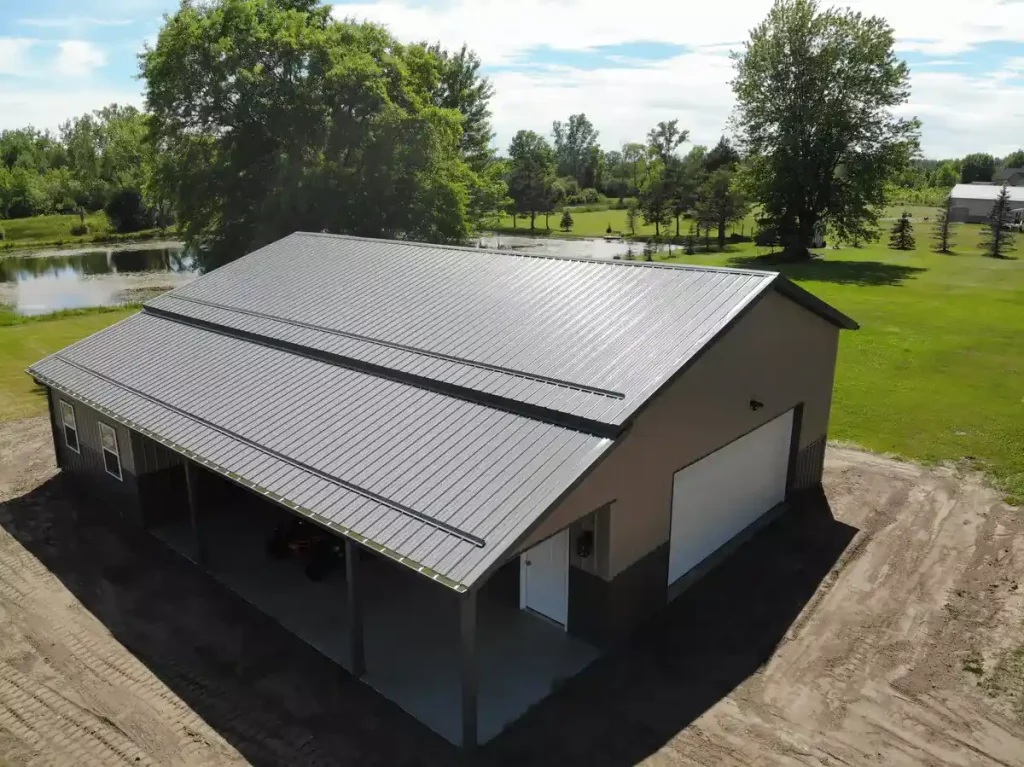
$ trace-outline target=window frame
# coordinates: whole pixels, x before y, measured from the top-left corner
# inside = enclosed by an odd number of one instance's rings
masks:
[[[81,454],[80,441],[80,435],[77,428],[77,418],[73,405],[65,400],[60,399],[61,423],[65,445],[76,454]],[[73,432],[75,437],[73,446],[68,437],[68,432],[69,428]],[[70,415],[70,424],[69,421],[69,413]]]
[[[118,440],[116,430],[113,426],[102,421],[98,421],[101,451],[105,472],[119,481],[123,481],[123,470],[119,450]],[[116,462],[117,473],[113,472],[107,464],[107,456],[108,452]],[[108,430],[112,439],[113,444],[113,448],[108,448],[104,441],[104,430]]]

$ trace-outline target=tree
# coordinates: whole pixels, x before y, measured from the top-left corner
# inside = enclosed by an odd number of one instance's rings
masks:
[[[638,207],[642,215],[645,225],[655,225],[655,236],[660,236],[662,227],[668,225],[674,215],[671,202],[672,178],[665,165],[662,161],[655,159],[650,163],[638,194]]]
[[[154,217],[153,212],[148,208],[140,191],[130,188],[123,188],[116,191],[104,209],[115,231],[122,233],[136,232],[148,228],[154,224]]]
[[[913,225],[908,212],[904,211],[891,230],[891,235],[889,245],[891,249],[901,250],[906,251],[915,249],[916,245],[913,235]]]
[[[494,93],[494,88],[490,81],[479,73],[481,62],[477,54],[463,45],[458,52],[450,53],[437,44],[428,46],[424,43],[423,48],[429,53],[433,63],[437,66],[436,79],[430,82],[431,101],[436,107],[458,111],[463,116],[462,135],[459,143],[464,159],[475,172],[480,173],[491,163],[493,152],[490,145],[494,134],[491,127],[490,101]]]
[[[1024,149],[1020,149],[1011,153],[1004,158],[1001,164],[1001,168],[1024,168]]]
[[[1011,208],[1009,192],[1006,186],[1003,186],[993,205],[986,224],[986,231],[985,236],[981,244],[986,251],[986,255],[995,258],[1007,258],[1007,252],[1014,246],[1014,238],[1011,231],[1004,227]]]
[[[465,114],[433,104],[446,64],[423,46],[403,46],[380,26],[335,20],[320,0],[217,0],[207,3],[185,3],[165,21],[154,46],[141,54],[140,69],[146,84],[150,137],[156,152],[171,158],[159,181],[174,204],[180,231],[190,244],[201,245],[204,269],[228,261],[296,230],[341,232],[374,237],[399,237],[438,242],[460,242],[468,238],[470,196],[479,179],[463,157]]]
[[[933,237],[937,252],[946,254],[950,253],[953,245],[951,228],[952,224],[951,217],[952,195],[946,197],[945,205],[939,209],[933,229],[934,233]]]
[[[674,157],[676,149],[689,139],[689,131],[679,129],[677,119],[659,122],[657,126],[649,131],[647,143],[649,153],[664,163],[668,162],[670,158]]]
[[[509,187],[509,195],[514,200],[517,211],[523,215],[529,215],[531,230],[535,229],[535,220],[536,214],[550,209],[555,185],[555,164],[552,149],[545,139],[534,131],[521,130],[514,137],[509,149],[510,164]]]
[[[562,231],[569,232],[572,228],[574,224],[573,218],[568,207],[564,208],[560,223]]]
[[[734,173],[725,168],[722,168],[712,174],[701,188],[697,205],[697,219],[717,228],[719,250],[724,250],[726,245],[726,230],[728,225],[745,217],[749,209],[749,204],[737,185]]]
[[[704,169],[709,173],[713,173],[720,169],[724,168],[728,170],[733,170],[739,163],[741,159],[739,153],[733,146],[727,137],[722,136],[718,144],[706,154],[704,165]]]
[[[737,74],[732,84],[738,102],[733,121],[749,164],[750,192],[763,205],[763,215],[778,233],[789,258],[807,258],[817,222],[825,218],[838,232],[873,225],[885,200],[885,186],[905,168],[918,150],[919,122],[896,117],[895,110],[909,98],[909,68],[895,56],[893,31],[883,19],[836,8],[821,11],[817,0],[777,0],[767,18],[753,30],[743,52],[733,55]]]
[[[680,218],[696,206],[700,189],[705,181],[707,174],[705,165],[706,149],[697,145],[680,160],[670,158],[668,169],[669,202],[672,215],[675,219],[675,236],[680,237]]]
[[[646,225],[655,225],[655,236],[660,237],[662,228],[681,212],[679,200],[674,205],[673,196],[682,183],[681,163],[675,151],[688,137],[688,131],[679,129],[677,120],[659,122],[656,127],[649,131],[647,148],[648,156],[646,172],[638,192],[638,206],[643,215]]]
[[[952,162],[947,161],[943,163],[936,169],[935,174],[934,185],[944,189],[950,189],[958,183],[960,178],[960,173]]]
[[[559,121],[553,122],[552,131],[558,176],[572,176],[583,187],[593,185],[584,183],[584,170],[590,155],[591,148],[597,147],[598,133],[584,113],[570,116],[566,125]]]
[[[983,153],[974,153],[963,157],[961,171],[961,182],[967,184],[975,182],[992,182],[995,172],[995,159],[991,154]]]
[[[641,143],[625,143],[622,149],[622,157],[623,161],[629,169],[632,194],[636,194],[639,189],[640,181],[645,171],[645,163],[647,155],[647,147]]]

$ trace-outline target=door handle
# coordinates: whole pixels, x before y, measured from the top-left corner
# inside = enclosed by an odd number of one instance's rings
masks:
[[[526,560],[525,564],[527,565],[525,566],[529,566],[533,563],[529,560]]]

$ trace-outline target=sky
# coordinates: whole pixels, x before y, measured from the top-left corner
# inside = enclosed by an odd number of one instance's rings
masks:
[[[452,49],[468,43],[480,56],[497,92],[492,104],[496,146],[504,150],[516,130],[526,128],[549,134],[552,121],[584,111],[594,124],[606,149],[639,139],[659,120],[678,119],[695,144],[713,145],[725,131],[732,106],[730,51],[739,50],[750,29],[766,15],[772,0],[616,0],[360,0],[335,4],[334,15],[384,23],[401,41],[435,40]],[[912,70],[912,100],[900,110],[923,120],[922,147],[926,157],[945,158],[982,150],[1001,156],[1024,145],[1024,0],[837,0],[837,4],[886,17],[896,32],[898,54],[907,60]],[[116,102],[142,105],[144,85],[137,77],[137,54],[158,35],[163,14],[176,10],[176,0],[0,0],[0,129],[29,125],[52,130],[67,118]]]

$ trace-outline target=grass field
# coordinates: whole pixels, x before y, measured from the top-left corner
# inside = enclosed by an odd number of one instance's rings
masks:
[[[763,262],[752,245],[738,246],[733,252],[683,257],[700,264],[778,269],[858,321],[862,330],[842,333],[830,438],[925,462],[952,461],[987,471],[1014,502],[1024,504],[1024,260],[995,260],[982,256],[978,248],[981,227],[958,227],[956,255],[938,255],[927,250],[929,237],[923,226],[917,234],[919,249],[905,254],[880,246],[822,251],[824,257],[804,264],[774,266]]]
[[[609,225],[614,233],[630,234],[626,221],[626,210],[573,212],[574,225],[570,233],[563,233],[559,228],[561,212],[548,216],[549,230],[545,229],[545,218],[539,215],[535,221],[536,231],[532,234],[585,237],[603,237]],[[934,207],[915,205],[892,205],[886,211],[882,221],[899,218],[905,209],[921,227],[928,227],[927,219],[934,220],[938,210]],[[499,228],[502,233],[530,235],[529,218],[518,217],[514,228],[512,216],[505,216]],[[756,226],[754,215],[750,215],[729,229],[740,234],[750,235]],[[654,235],[654,226],[643,225],[642,219],[638,216],[635,232],[637,236]],[[680,222],[680,235],[685,236],[689,231],[692,221],[683,218]],[[671,235],[675,234],[674,220],[667,233]]]
[[[23,371],[30,365],[43,357],[108,325],[133,313],[135,308],[112,311],[92,311],[75,315],[41,319],[13,325],[0,326],[0,420],[11,420],[36,415],[46,410],[46,400],[36,392],[34,383]]]
[[[739,245],[725,253],[699,254],[685,258],[698,264],[779,269],[862,324],[860,331],[843,333],[832,416],[831,438],[924,462],[952,461],[987,471],[1013,501],[1024,502],[1024,260],[992,260],[978,251],[979,227],[959,227],[957,255],[940,255],[928,251],[929,232],[918,226],[919,250],[903,254],[880,246],[821,251],[823,257],[807,263],[776,266],[766,262],[752,244]],[[22,369],[44,355],[126,316],[131,310],[123,310],[27,322],[0,328],[0,414],[7,419],[32,415],[46,408]]]
[[[96,242],[113,242],[123,240],[143,240],[168,234],[156,228],[128,234],[120,234],[112,231],[107,215],[103,211],[87,215],[85,220],[90,229],[89,235],[75,236],[71,235],[71,228],[81,221],[77,215],[54,215],[17,219],[0,219],[0,226],[4,231],[4,238],[0,243],[0,257],[6,251],[22,248],[30,248],[67,245]]]

